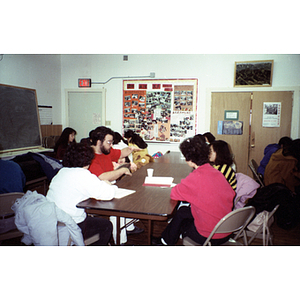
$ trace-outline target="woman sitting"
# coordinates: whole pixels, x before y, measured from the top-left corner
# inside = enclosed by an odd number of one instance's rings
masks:
[[[190,138],[183,141],[180,145],[180,149],[185,158],[188,165],[194,169],[191,173],[171,190],[171,199],[190,202],[191,206],[183,206],[178,209],[172,220],[163,232],[160,238],[152,237],[153,244],[160,245],[175,245],[182,233],[182,237],[188,236],[197,243],[203,244],[217,223],[227,214],[232,210],[233,200],[235,193],[222,174],[210,165],[208,160],[209,148],[204,139],[194,138]],[[212,245],[218,245],[228,241],[230,234],[226,233],[224,234],[216,234],[211,241]]]
[[[226,179],[233,189],[235,191],[237,186],[236,175],[235,177],[235,172],[232,167],[233,163],[232,155],[229,149],[227,142],[220,140],[216,140],[211,143],[210,146],[209,160],[213,167],[218,170],[224,175]]]
[[[57,159],[62,160],[67,149],[69,144],[76,143],[75,139],[75,135],[78,133],[72,128],[68,127],[66,127],[63,131],[60,137],[57,141],[54,147],[54,151]]]

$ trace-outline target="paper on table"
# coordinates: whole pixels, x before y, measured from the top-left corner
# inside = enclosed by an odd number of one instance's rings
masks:
[[[166,186],[170,187],[174,179],[173,177],[158,177],[155,176],[151,177],[145,177],[145,180],[143,185],[150,186]]]
[[[115,198],[118,199],[122,198],[136,192],[135,190],[124,189],[122,188],[118,188],[116,191]]]
[[[160,186],[160,188],[167,188],[171,187],[172,188],[176,186],[178,184],[172,183],[171,186]]]

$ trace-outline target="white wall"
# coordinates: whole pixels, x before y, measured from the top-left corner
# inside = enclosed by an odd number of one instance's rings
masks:
[[[273,84],[271,88],[255,88],[255,90],[295,90],[291,138],[300,138],[300,110],[299,106],[300,72],[300,55],[268,54],[259,55],[253,54],[246,55],[196,54],[192,55],[146,54],[129,54],[129,61],[123,61],[123,54],[77,55],[34,55],[11,54],[4,55],[0,63],[0,83],[37,89],[38,104],[53,105],[53,120],[55,124],[60,124],[67,127],[66,110],[66,103],[65,90],[70,89],[78,89],[78,78],[90,78],[95,82],[104,82],[115,76],[144,76],[154,72],[156,79],[183,78],[198,78],[198,125],[197,132],[202,133],[210,129],[210,91],[246,91],[246,88],[233,88],[234,72],[235,61],[262,60],[274,59]],[[106,119],[111,121],[111,128],[116,131],[122,131],[122,79],[114,79],[104,85],[106,91]],[[169,149],[175,149],[172,145],[157,146],[149,145],[150,154],[158,150],[164,152]],[[102,89],[103,85],[93,85],[91,89]]]
[[[255,90],[265,90],[288,89],[295,90],[295,94],[296,98],[294,102],[292,134],[293,139],[299,137],[299,99],[300,79],[299,75],[300,71],[300,55],[270,55],[266,54],[262,55],[216,55],[212,54],[206,55],[178,55],[158,54],[152,55],[144,54],[140,55],[136,54],[130,54],[127,61],[123,61],[123,55],[119,54],[109,55],[100,54],[102,55],[63,55],[61,60],[62,64],[62,120],[64,126],[66,126],[65,111],[65,89],[76,89],[78,85],[78,78],[90,78],[95,82],[106,82],[110,77],[129,76],[144,76],[154,72],[156,79],[183,78],[198,78],[198,125],[197,132],[202,133],[209,130],[210,126],[210,92],[216,90],[232,91],[247,90],[244,88],[233,88],[235,61],[269,60],[273,58],[274,62],[273,84],[271,88],[255,88]],[[114,79],[104,85],[107,91],[106,96],[106,120],[111,121],[111,128],[116,131],[121,131],[122,127],[122,79]],[[149,149],[150,153],[158,151],[164,152],[169,149],[178,149],[177,146],[150,144]],[[92,89],[102,88],[103,85],[92,85]]]
[[[36,89],[38,104],[41,105],[53,105],[53,124],[61,124],[61,68],[60,55],[36,55],[4,54],[3,58],[0,62],[0,83],[10,85]]]

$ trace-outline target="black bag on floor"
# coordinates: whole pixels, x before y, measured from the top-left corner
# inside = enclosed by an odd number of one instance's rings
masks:
[[[280,205],[278,209],[275,214],[277,224],[280,228],[285,229],[289,229],[294,228],[297,224],[299,220],[299,205],[297,199],[293,194],[285,185],[279,183],[275,183],[259,189],[253,198],[249,199],[246,206],[254,206],[256,209],[256,215],[265,210],[272,211],[274,207],[278,204]]]

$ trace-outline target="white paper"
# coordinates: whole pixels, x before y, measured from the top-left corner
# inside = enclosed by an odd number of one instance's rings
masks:
[[[137,191],[133,190],[126,189],[120,188],[118,188],[116,191],[115,198],[118,199],[119,199],[134,193]]]
[[[150,177],[145,177],[145,179],[144,183],[147,184],[161,185],[171,185],[174,179],[173,177],[159,177],[154,176]]]
[[[53,121],[52,120],[52,106],[45,106],[39,105],[38,107],[40,120],[40,124],[43,125],[51,125]]]

